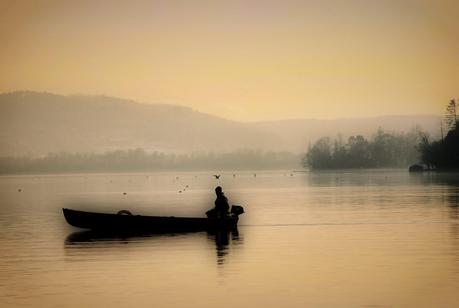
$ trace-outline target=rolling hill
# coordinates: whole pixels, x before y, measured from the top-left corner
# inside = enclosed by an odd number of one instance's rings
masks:
[[[174,152],[178,153],[191,152],[225,152],[241,149],[254,149],[280,151],[303,152],[309,143],[324,135],[335,136],[339,133],[344,137],[356,134],[371,135],[379,127],[394,132],[407,131],[417,125],[433,135],[438,135],[439,116],[391,116],[367,118],[325,120],[303,119],[257,122],[238,122],[199,112],[187,107],[172,105],[139,103],[134,101],[104,96],[60,95],[27,91],[0,94],[0,156],[41,156],[53,152],[93,152],[100,153],[112,150],[142,148],[149,151]]]

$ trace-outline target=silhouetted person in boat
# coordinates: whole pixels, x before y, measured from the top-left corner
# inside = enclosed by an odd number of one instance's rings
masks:
[[[236,205],[231,205],[231,214],[229,205],[228,200],[225,196],[220,185],[214,189],[218,198],[215,201],[215,207],[205,213],[208,218],[221,218],[230,217],[230,215],[237,220],[239,215],[243,214],[244,210],[242,206]]]
[[[227,198],[225,197],[221,187],[219,186],[215,188],[215,193],[216,191],[217,198],[215,201],[215,207],[206,212],[207,217],[210,218],[218,218],[227,217],[229,213],[229,206]]]
[[[216,196],[217,194],[217,198],[215,201],[215,213],[217,218],[224,217],[228,216],[229,211],[229,207],[228,200],[224,194],[222,190],[222,187],[218,186],[215,188]]]

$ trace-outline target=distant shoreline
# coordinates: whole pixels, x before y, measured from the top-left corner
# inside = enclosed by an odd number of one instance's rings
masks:
[[[187,169],[165,170],[132,170],[120,171],[112,170],[114,171],[99,170],[72,172],[73,171],[51,172],[40,172],[30,173],[26,172],[18,173],[0,173],[0,177],[27,176],[58,176],[73,175],[77,176],[92,175],[104,175],[121,174],[125,175],[136,174],[142,175],[170,173],[205,173],[214,174],[215,172],[222,173],[227,173],[232,176],[232,174],[238,175],[239,174],[248,174],[252,175],[257,172],[284,172],[288,174],[293,172],[292,169],[286,168],[281,168],[277,169],[206,169]]]
[[[337,173],[374,172],[395,171],[408,173],[407,168],[397,167],[389,168],[388,166],[383,168],[336,169],[310,170],[302,170],[286,168],[270,169],[196,169],[156,170],[141,170],[111,171],[96,171],[64,172],[51,172],[29,173],[25,172],[21,173],[0,173],[0,178],[5,177],[28,176],[32,177],[37,176],[69,176],[106,175],[147,175],[160,174],[183,173],[205,173],[212,174],[216,172],[226,174],[227,177],[233,177],[233,173],[236,177],[239,175],[248,175],[252,176],[256,173],[268,173],[272,172],[279,173],[283,173],[287,176],[291,174],[306,173],[314,174],[315,173]],[[444,172],[459,172],[459,168],[458,170],[449,170]],[[438,171],[429,171],[435,173]]]

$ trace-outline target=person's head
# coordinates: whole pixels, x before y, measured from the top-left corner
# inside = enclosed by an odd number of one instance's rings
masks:
[[[221,186],[217,186],[215,189],[216,194],[218,195],[222,195],[223,194],[222,187]]]

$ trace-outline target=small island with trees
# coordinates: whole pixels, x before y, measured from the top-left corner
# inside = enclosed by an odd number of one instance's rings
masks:
[[[459,129],[457,117],[457,103],[453,98],[447,106],[444,122],[447,133],[443,138],[443,122],[441,126],[441,140],[430,141],[429,136],[419,128],[415,128],[407,133],[398,134],[388,133],[379,129],[370,140],[360,135],[350,136],[345,143],[341,137],[333,140],[328,137],[321,138],[311,145],[302,160],[303,167],[315,170],[338,169],[407,167],[411,165],[413,171],[434,170],[438,171],[459,170]]]

